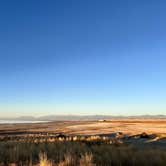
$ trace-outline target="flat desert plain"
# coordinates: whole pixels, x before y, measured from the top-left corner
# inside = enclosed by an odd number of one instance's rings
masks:
[[[124,118],[126,119],[116,119],[100,121],[61,121],[51,122],[32,124],[1,124],[0,127],[0,135],[9,134],[14,135],[21,134],[36,133],[40,132],[57,133],[69,134],[80,135],[90,135],[107,134],[121,132],[125,134],[132,135],[140,134],[141,133],[145,132],[148,134],[155,134],[166,137],[166,119],[130,119]]]

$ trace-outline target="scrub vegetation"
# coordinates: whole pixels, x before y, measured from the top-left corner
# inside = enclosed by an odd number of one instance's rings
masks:
[[[141,166],[166,166],[166,151],[163,147],[158,147],[146,146],[138,147],[128,144],[122,143],[118,141],[111,142],[106,139],[91,139],[81,140],[77,139],[69,140],[58,140],[50,141],[47,139],[42,142],[40,138],[32,137],[26,137],[22,141],[17,137],[5,137],[0,140],[0,165],[3,166]]]

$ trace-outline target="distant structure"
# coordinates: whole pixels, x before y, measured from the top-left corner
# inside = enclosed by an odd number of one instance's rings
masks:
[[[106,122],[106,120],[104,119],[100,119],[97,121],[102,122]]]

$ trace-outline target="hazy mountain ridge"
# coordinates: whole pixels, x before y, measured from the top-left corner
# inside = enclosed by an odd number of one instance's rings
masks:
[[[68,120],[97,120],[106,119],[104,120],[110,119],[127,118],[166,118],[166,115],[147,115],[131,116],[120,116],[104,115],[49,115],[45,116],[36,117],[30,116],[22,116],[15,118],[0,118],[2,120],[22,120],[27,121],[25,120],[30,121],[51,121]]]

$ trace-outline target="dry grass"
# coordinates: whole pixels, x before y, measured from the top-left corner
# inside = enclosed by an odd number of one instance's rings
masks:
[[[95,166],[95,164],[93,164],[92,160],[93,162],[93,155],[91,154],[85,153],[85,155],[81,155],[81,158],[79,164],[80,162],[80,166]]]
[[[133,119],[131,120],[126,119],[122,120],[114,120],[103,122],[99,122],[95,121],[91,122],[64,122],[50,123],[42,124],[20,125],[12,126],[6,125],[5,127],[0,125],[0,130],[2,129],[8,131],[46,131],[46,133],[38,132],[39,133],[20,135],[10,135],[6,136],[1,134],[0,141],[0,166],[103,166],[118,166],[122,165],[127,166],[166,166],[166,120],[141,120]],[[146,142],[149,143],[148,147],[144,144],[140,144],[140,139],[130,138],[124,144],[120,139],[118,140],[104,136],[96,136],[92,134],[114,133],[121,132],[128,135],[139,134],[143,132],[156,135],[156,137],[147,139]],[[69,134],[73,133],[73,135],[65,138],[57,138],[54,133],[47,133],[48,129],[50,131],[55,131],[59,133]],[[153,145],[157,145],[158,147],[153,148]],[[83,134],[80,137],[79,134]],[[39,153],[44,152],[46,153]]]
[[[48,160],[46,153],[40,153],[39,156],[39,162],[38,166],[54,166],[52,165],[61,166],[78,166],[77,163],[76,157],[75,159],[72,155],[68,154],[65,154],[64,156],[64,160],[63,160],[58,163],[57,164],[52,162],[53,161]],[[95,166],[97,165],[93,164],[93,156],[92,154],[84,153],[86,154],[82,154],[80,159],[79,162],[79,166]],[[16,164],[10,164],[10,166],[16,166]]]
[[[39,165],[37,166],[53,166],[52,162],[49,160],[48,159],[46,153],[40,153],[39,156]]]
[[[60,161],[57,166],[70,166],[74,165],[74,156],[73,158],[70,154],[66,154],[63,161]]]
[[[154,147],[149,147],[143,146],[145,147],[138,148],[134,146],[121,144],[107,144],[103,142],[89,141],[90,142],[72,141],[73,142],[67,141],[63,141],[65,142],[59,141],[61,142],[47,143],[13,143],[9,142],[4,144],[0,143],[0,166],[111,166],[117,166],[121,165],[128,166],[141,166],[139,165],[148,166],[166,166],[166,148],[162,147],[162,148],[158,147],[152,148]]]

